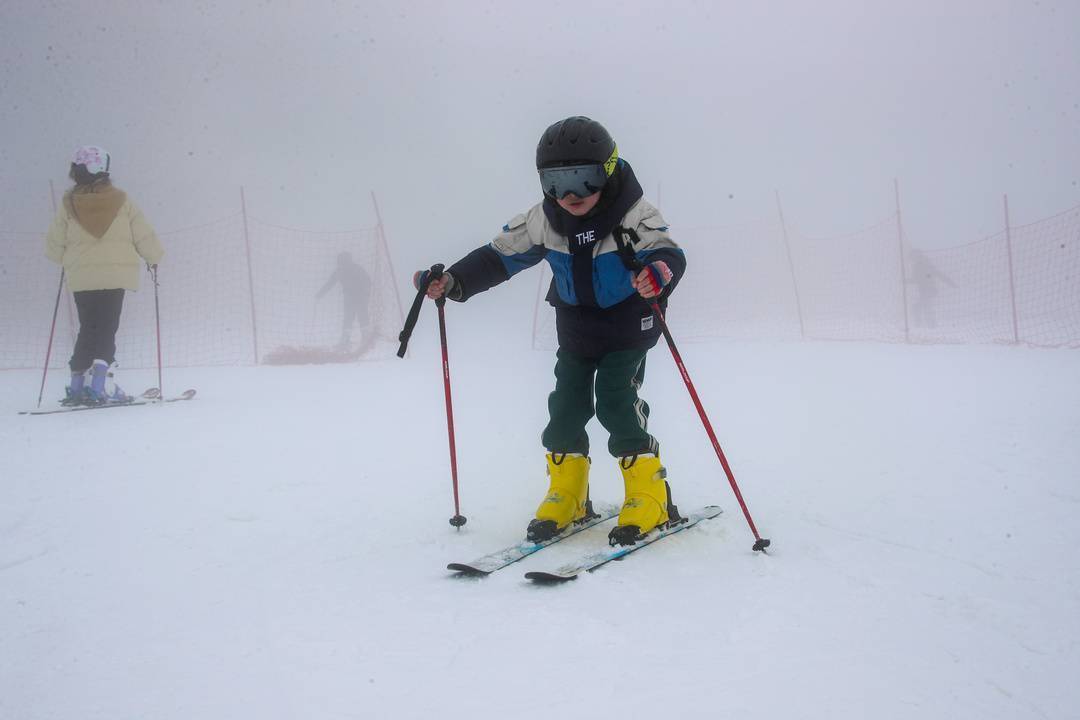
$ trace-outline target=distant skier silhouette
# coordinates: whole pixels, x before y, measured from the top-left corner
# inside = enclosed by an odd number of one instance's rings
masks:
[[[351,336],[353,327],[358,326],[363,334],[362,345],[373,339],[367,331],[370,323],[369,306],[371,291],[370,277],[364,268],[356,263],[349,252],[341,252],[337,257],[337,267],[327,281],[317,293],[316,298],[321,298],[337,284],[341,284],[343,305],[343,319],[341,339],[335,349],[341,352],[349,352],[351,348]]]
[[[918,289],[918,295],[912,307],[914,323],[918,326],[931,329],[937,327],[936,314],[936,300],[938,293],[939,282],[943,282],[953,289],[957,287],[953,280],[937,269],[922,251],[912,248],[909,252],[911,272],[907,283],[915,285]]]

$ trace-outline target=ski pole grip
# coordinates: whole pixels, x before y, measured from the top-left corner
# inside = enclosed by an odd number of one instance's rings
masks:
[[[426,277],[425,292],[430,283],[443,277],[444,273],[444,264],[435,264],[429,270]],[[446,296],[444,294],[435,300],[437,307],[442,308],[446,302]]]
[[[420,277],[416,284],[419,289],[425,292],[433,281],[440,279],[444,273],[444,265],[440,263],[432,265],[429,270],[418,273]]]
[[[403,329],[399,335],[400,346],[397,355],[400,359],[404,357],[411,334],[417,322],[421,305],[431,282],[442,277],[445,265],[437,263],[424,273],[417,285],[417,293],[412,304]]]
[[[634,245],[640,242],[640,237],[633,228],[617,226],[613,232],[617,248],[618,255],[627,269],[636,275],[645,269],[646,265],[636,255],[633,249]],[[663,322],[663,316],[658,301],[664,291],[661,287],[661,293],[651,298],[642,298],[651,308],[656,316]]]

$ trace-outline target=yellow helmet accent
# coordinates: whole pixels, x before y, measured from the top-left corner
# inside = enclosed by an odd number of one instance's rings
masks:
[[[610,177],[615,170],[618,160],[618,150],[617,145],[614,145],[612,152],[608,159],[603,163],[606,176]]]

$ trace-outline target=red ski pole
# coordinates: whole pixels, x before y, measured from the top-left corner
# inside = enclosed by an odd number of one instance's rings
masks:
[[[760,536],[737,484],[732,471],[690,377],[670,332],[658,303],[654,300],[649,303],[654,314],[661,324],[662,331],[678,368],[720,462],[724,470],[730,485],[755,538],[754,551],[764,551],[769,546],[771,541]]]
[[[466,523],[466,519],[460,512],[458,477],[456,459],[456,449],[449,368],[444,305],[445,307],[445,297],[441,297],[436,300],[438,311],[445,399],[453,490],[455,515],[449,521],[452,526],[460,528]]]
[[[438,311],[445,401],[446,409],[454,505],[455,514],[449,521],[452,526],[459,528],[466,523],[466,519],[460,512],[459,490],[456,457],[456,445],[455,440],[445,320],[445,297],[441,297],[436,300]],[[404,358],[409,340],[418,319],[421,305],[431,282],[438,279],[442,276],[445,267],[441,264],[435,264],[427,271],[417,272],[414,276],[414,284],[418,290],[406,320],[405,325],[399,336],[400,345],[397,356]]]
[[[153,280],[155,301],[155,313],[157,348],[158,388],[159,396],[163,401],[165,396],[162,384],[162,361],[161,340],[160,317],[157,266],[148,264],[148,269],[150,272]]]
[[[58,313],[58,309],[65,277],[65,270],[62,268],[56,299],[52,321],[41,383],[37,405],[40,408],[43,396],[47,372],[50,359]]]
[[[654,315],[660,323],[663,334],[674,359],[732,489],[755,539],[753,550],[763,552],[770,546],[771,541],[760,536],[741,493],[729,464],[716,436],[710,421],[694,386],[668,327],[658,301],[654,299],[645,300],[650,306]],[[618,247],[625,263],[637,271],[642,270],[642,265],[633,254],[631,243],[639,239],[633,229],[616,228],[617,237],[622,237]]]

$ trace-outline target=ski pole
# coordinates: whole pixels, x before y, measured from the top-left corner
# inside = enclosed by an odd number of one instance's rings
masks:
[[[449,521],[452,526],[459,528],[466,523],[466,518],[460,514],[459,491],[456,457],[456,445],[455,440],[447,343],[444,306],[446,301],[444,296],[436,300],[438,312],[442,358],[445,402],[446,407],[450,457],[454,500],[455,514]]]
[[[156,264],[148,264],[148,269],[151,275],[154,287],[155,309],[156,334],[157,344],[158,385],[159,397],[163,400],[165,396],[162,381],[162,361],[161,338],[160,320],[159,297],[159,285]]]
[[[43,369],[42,379],[38,398],[37,407],[40,408],[43,396],[49,362],[51,357],[51,351],[53,343],[59,305],[65,277],[65,269],[62,268],[57,292],[45,361]]]
[[[760,536],[741,493],[729,464],[717,438],[665,320],[663,313],[656,298],[644,299],[659,322],[666,341],[685,384],[742,511],[755,539],[752,550],[765,552],[771,543],[769,539]],[[638,273],[644,266],[633,253],[632,243],[641,240],[634,229],[618,227],[616,232],[621,241],[618,249],[625,264]]]
[[[435,301],[438,309],[445,399],[447,417],[448,435],[455,514],[449,521],[452,526],[459,528],[465,524],[467,520],[460,512],[459,489],[456,459],[456,448],[453,419],[452,403],[445,322],[445,296]],[[418,319],[421,306],[431,282],[442,277],[444,265],[435,263],[427,272],[417,273],[414,277],[414,283],[417,288],[417,293],[412,304],[403,329],[399,335],[400,344],[397,356],[403,358],[407,349],[407,345]]]

